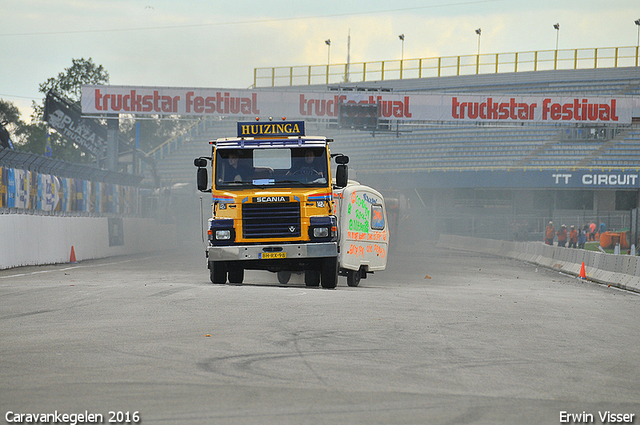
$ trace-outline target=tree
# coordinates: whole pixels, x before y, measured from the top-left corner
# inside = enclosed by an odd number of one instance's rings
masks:
[[[18,131],[22,129],[26,125],[21,118],[21,114],[18,108],[11,102],[0,99],[0,138],[4,139],[9,138],[13,144],[19,141],[16,136]],[[5,145],[6,141],[1,144]]]
[[[51,90],[55,91],[66,98],[74,102],[80,102],[82,85],[87,84],[108,84],[109,80],[109,75],[102,65],[96,66],[90,57],[88,60],[82,59],[72,59],[72,66],[59,73],[57,77],[48,79],[43,83],[39,85],[39,91],[45,95]],[[32,119],[41,121],[43,116],[44,106],[44,98],[41,104],[37,104],[33,101],[33,111]]]
[[[12,124],[16,126],[24,124],[21,118],[21,114],[18,108],[11,102],[0,99],[0,122],[7,122],[8,124]]]
[[[97,65],[90,59],[72,59],[72,66],[59,73],[57,77],[48,79],[43,83],[39,85],[39,91],[45,95],[41,103],[32,102],[33,112],[31,118],[32,124],[22,126],[16,133],[21,136],[21,142],[17,147],[18,149],[44,155],[47,140],[49,136],[52,149],[52,157],[78,163],[86,163],[95,160],[91,156],[82,151],[77,145],[63,138],[57,133],[47,131],[47,124],[43,121],[44,103],[47,93],[52,90],[74,102],[80,102],[82,84],[106,84],[109,80],[109,75],[102,65]]]
[[[87,59],[72,59],[72,65],[61,72],[54,78],[49,78],[43,83],[39,85],[39,91],[45,96],[41,103],[32,102],[33,112],[31,116],[32,124],[23,124],[15,129],[15,133],[18,140],[17,149],[35,153],[44,154],[48,132],[50,139],[54,158],[62,159],[72,162],[86,163],[95,160],[92,156],[84,152],[75,144],[63,138],[54,131],[47,132],[47,123],[43,122],[44,106],[44,101],[48,92],[52,90],[73,102],[80,103],[82,86],[88,84],[97,85],[109,83],[109,74],[102,65],[96,65],[91,58]],[[141,120],[141,150],[148,152],[162,143],[184,131],[191,123],[175,119],[163,119],[157,118]],[[135,120],[121,120],[120,134],[133,145],[135,138]]]
[[[140,122],[140,150],[147,153],[168,140],[179,135],[191,126],[194,122],[176,119],[178,117],[165,117],[164,119],[158,116],[151,116],[146,119],[137,121],[135,119],[129,120],[121,120],[120,131],[124,134],[126,139],[130,140],[133,145],[136,135],[136,122]]]

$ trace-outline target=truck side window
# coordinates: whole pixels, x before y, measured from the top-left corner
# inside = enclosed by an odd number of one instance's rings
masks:
[[[384,230],[385,226],[385,223],[382,205],[377,205],[373,204],[371,208],[371,219],[370,221],[372,230]]]

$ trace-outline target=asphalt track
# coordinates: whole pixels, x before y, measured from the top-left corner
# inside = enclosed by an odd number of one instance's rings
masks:
[[[0,270],[0,423],[15,423],[16,413],[90,413],[103,415],[103,423],[109,423],[109,412],[138,412],[143,424],[564,424],[562,414],[593,414],[593,423],[601,423],[598,412],[634,414],[634,424],[640,412],[640,296],[577,279],[521,262],[482,255],[415,247],[392,252],[388,269],[363,280],[359,288],[349,288],[342,277],[336,290],[306,288],[300,278],[283,287],[269,272],[247,272],[244,286],[210,285],[202,253],[182,250],[83,262],[76,264]]]

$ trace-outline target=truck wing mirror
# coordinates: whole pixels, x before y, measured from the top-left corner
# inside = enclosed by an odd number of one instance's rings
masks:
[[[207,166],[207,160],[208,159],[200,157],[202,158],[198,158],[194,159],[194,165],[199,168],[202,168]]]
[[[348,164],[349,160],[349,157],[345,155],[341,154],[337,154],[335,157],[335,160],[336,164],[342,164],[340,165]]]
[[[338,188],[342,188],[347,186],[348,180],[348,166],[345,164],[341,164],[337,166],[336,171],[336,185]]]
[[[200,167],[197,170],[197,187],[199,191],[204,192],[211,192],[211,189],[208,189],[208,174],[206,168]]]

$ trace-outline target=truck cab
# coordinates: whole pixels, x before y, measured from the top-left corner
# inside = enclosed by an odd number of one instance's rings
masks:
[[[243,282],[245,270],[268,270],[274,272],[292,271],[305,272],[305,285],[335,288],[338,276],[338,235],[334,204],[329,145],[330,139],[306,136],[303,121],[262,122],[238,123],[238,136],[231,138],[223,138],[212,141],[212,156],[195,159],[194,163],[198,168],[198,190],[212,193],[212,215],[208,222],[206,254],[211,281],[218,284]],[[336,187],[346,186],[348,157],[336,155],[337,168]],[[207,169],[210,162],[212,177],[209,181]]]

